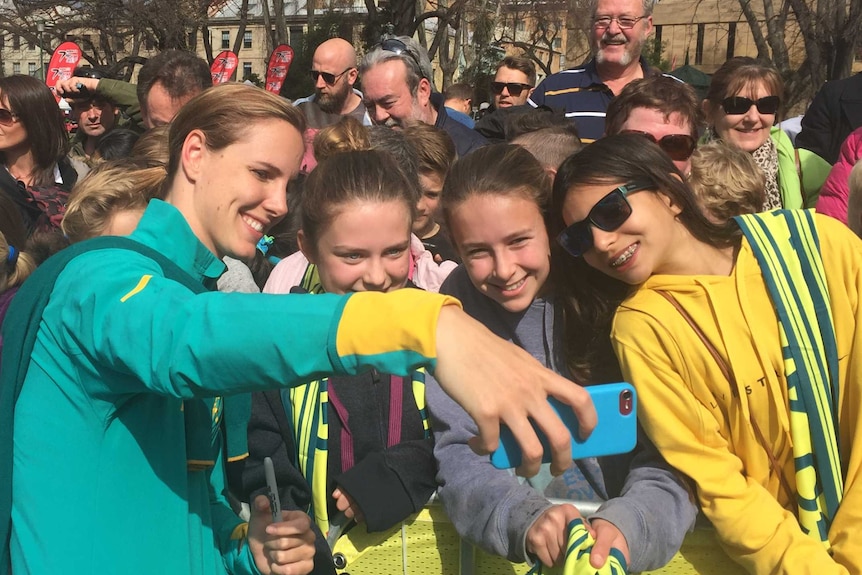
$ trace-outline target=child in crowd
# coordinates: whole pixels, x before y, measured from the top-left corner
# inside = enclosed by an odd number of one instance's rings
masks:
[[[320,162],[336,153],[354,150],[369,149],[368,130],[359,120],[351,116],[344,116],[339,122],[321,129],[314,138],[314,155],[317,161]]]
[[[847,223],[850,228],[858,236],[862,237],[862,160],[859,160],[850,171],[848,182],[848,196]]]
[[[433,255],[437,261],[460,261],[447,234],[440,226],[440,212],[439,208],[443,186],[447,174],[457,155],[456,150],[451,138],[445,131],[424,123],[415,123],[404,129],[404,134],[408,142],[416,152],[417,170],[421,192],[417,207],[417,215],[413,227],[413,232]]]
[[[85,178],[80,181],[73,190],[63,218],[62,229],[72,243],[103,235],[125,236],[134,231],[150,200],[160,196],[166,170],[161,167],[149,168],[137,166],[128,160],[106,162],[96,165]]]
[[[278,483],[282,486],[281,503],[287,509],[308,509],[322,533],[328,533],[333,516],[340,512],[359,523],[364,522],[369,532],[384,531],[423,507],[436,488],[432,444],[424,409],[424,372],[420,370],[405,378],[375,371],[353,376],[330,376],[283,392],[256,393],[249,433],[250,462],[245,473],[246,490],[253,493],[266,484],[261,465],[264,455],[274,458]],[[389,292],[413,285],[409,282],[411,229],[417,193],[388,153],[375,151],[342,152],[320,162],[308,177],[301,200],[299,242],[303,258],[291,257],[279,262],[264,289],[266,293],[308,292],[341,294],[370,291]],[[296,484],[295,469],[299,470],[311,488],[311,498]]]
[[[537,476],[524,482],[505,470],[494,469],[487,456],[476,455],[466,443],[476,429],[469,417],[429,377],[428,400],[439,470],[440,497],[459,534],[488,551],[519,562],[534,558],[549,566],[560,563],[566,554],[566,527],[581,513],[571,504],[554,505],[547,497],[558,497],[602,503],[589,522],[596,539],[589,562],[595,567],[602,567],[613,548],[623,555],[631,571],[654,569],[666,564],[678,550],[687,531],[692,527],[697,512],[681,479],[671,471],[645,438],[632,454],[601,459],[580,459],[564,476],[553,481],[547,467]],[[562,325],[554,287],[550,281],[550,247],[544,219],[550,196],[550,178],[545,168],[522,147],[509,144],[497,144],[481,148],[455,163],[446,182],[442,204],[446,220],[464,263],[446,281],[441,290],[460,299],[466,311],[500,336],[519,345],[551,370],[583,383],[598,384],[619,380],[614,377],[585,379],[567,369],[561,358]]]
[[[796,573],[845,574],[862,570],[862,541],[858,536],[862,515],[862,424],[862,363],[858,355],[862,281],[862,243],[840,221],[805,210],[781,210],[744,215],[719,225],[707,220],[689,186],[659,147],[633,134],[601,139],[562,164],[555,183],[550,229],[566,252],[553,265],[567,268],[602,306],[579,312],[583,300],[574,293],[575,282],[558,286],[561,297],[574,301],[566,318],[567,360],[576,359],[585,333],[611,340],[625,378],[638,389],[638,419],[668,463],[693,481],[700,506],[728,554],[751,574]],[[599,275],[584,276],[589,267]]]
[[[690,173],[688,182],[694,194],[708,218],[717,224],[723,224],[737,215],[761,212],[763,207],[765,194],[765,177],[750,155],[739,148],[717,141],[702,145],[693,152],[690,161]]]
[[[580,151],[583,147],[574,124],[567,122],[567,124],[543,128],[522,134],[514,138],[511,143],[523,147],[528,151],[541,163],[552,179],[555,175],[558,168],[567,157]]]

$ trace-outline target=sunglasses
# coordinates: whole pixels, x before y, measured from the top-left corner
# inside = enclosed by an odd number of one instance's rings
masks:
[[[686,161],[692,154],[696,147],[696,141],[692,136],[685,134],[678,134],[666,135],[658,139],[650,133],[636,130],[624,130],[620,133],[629,134],[636,134],[642,136],[656,144],[674,161]]]
[[[496,95],[502,94],[504,88],[509,91],[510,96],[519,97],[523,90],[528,90],[534,87],[528,84],[517,83],[491,82],[491,92]]]
[[[7,126],[11,125],[20,117],[9,110],[4,108],[0,108],[0,124]]]
[[[759,113],[769,115],[777,113],[780,105],[780,98],[777,96],[769,96],[754,100],[744,97],[735,96],[726,98],[722,100],[721,105],[727,115],[739,115],[746,114],[750,109],[752,105],[756,106]]]
[[[419,76],[425,77],[425,72],[417,57],[409,47],[402,41],[396,38],[390,38],[385,40],[380,44],[380,48],[385,51],[391,52],[400,55],[404,55],[410,58],[415,65]]]
[[[324,81],[327,85],[334,85],[338,79],[346,73],[353,69],[353,67],[349,67],[339,74],[335,74],[326,72],[322,72],[314,70],[310,70],[310,74],[312,78],[312,80],[316,83],[319,77],[322,77]]]
[[[602,198],[591,209],[586,219],[573,223],[560,233],[556,241],[573,257],[582,257],[593,245],[591,225],[603,231],[612,231],[617,229],[628,219],[632,212],[631,206],[627,199],[628,195],[635,192],[656,187],[653,183],[645,181],[634,181],[617,187]]]

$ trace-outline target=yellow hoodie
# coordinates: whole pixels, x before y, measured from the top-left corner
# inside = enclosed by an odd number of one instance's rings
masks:
[[[613,323],[612,340],[626,380],[634,383],[639,395],[639,415],[644,429],[669,463],[695,481],[700,506],[714,525],[727,552],[753,574],[862,574],[862,487],[855,484],[862,468],[862,337],[855,329],[862,313],[858,298],[862,289],[862,242],[840,222],[818,214],[815,219],[831,298],[839,360],[839,444],[845,481],[845,496],[828,534],[834,551],[831,557],[822,544],[804,533],[797,522],[795,493],[788,494],[771,468],[767,448],[778,461],[791,488],[796,490],[787,393],[777,318],[757,262],[745,239],[730,277],[654,275],[619,307]],[[733,372],[737,383],[734,389],[691,326],[657,290],[670,292],[694,320]],[[760,444],[750,420],[754,418],[768,445]]]

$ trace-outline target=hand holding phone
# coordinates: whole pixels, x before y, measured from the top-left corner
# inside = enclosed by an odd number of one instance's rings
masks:
[[[626,453],[634,449],[637,441],[636,398],[635,388],[627,383],[612,383],[585,387],[592,399],[598,416],[598,423],[589,437],[585,440],[580,439],[577,419],[569,406],[552,397],[547,399],[570,431],[571,439],[572,459],[578,459]],[[501,426],[499,447],[491,455],[491,462],[496,468],[503,469],[518,467],[521,463],[522,457],[520,447],[508,427]],[[542,461],[546,463],[551,461],[550,447],[545,435],[534,423],[533,426],[543,447],[544,453]]]
[[[277,523],[282,521],[282,517],[279,494],[272,459],[269,457],[264,457],[264,468],[268,491],[267,495],[269,500],[273,523]]]

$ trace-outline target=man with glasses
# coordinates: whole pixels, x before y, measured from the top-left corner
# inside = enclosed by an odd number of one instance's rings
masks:
[[[608,106],[606,120],[606,136],[622,133],[637,133],[656,143],[670,158],[683,175],[688,176],[691,171],[691,156],[695,149],[699,133],[705,122],[698,96],[692,87],[670,76],[660,75],[633,81],[628,84]]]
[[[315,84],[314,94],[294,102],[305,114],[309,129],[318,130],[338,122],[342,116],[352,116],[367,126],[371,124],[362,100],[362,93],[354,89],[358,76],[355,50],[349,42],[341,38],[333,38],[324,42],[315,50],[312,61],[311,76]]]
[[[653,26],[651,16],[655,0],[594,0],[591,33],[593,59],[584,65],[550,75],[539,84],[527,102],[534,106],[545,105],[555,109],[564,109],[567,117],[574,120],[584,143],[592,142],[604,134],[605,113],[610,102],[631,81],[660,73],[650,67],[640,54]]]
[[[497,66],[494,79],[491,84],[491,90],[494,107],[498,109],[516,106],[525,105],[529,96],[533,91],[536,81],[536,71],[534,62],[526,57],[512,56],[506,56]]]
[[[400,36],[387,39],[366,54],[360,66],[365,105],[373,123],[400,129],[413,122],[421,122],[432,125],[447,132],[454,142],[458,155],[462,157],[474,149],[488,143],[479,133],[452,119],[446,111],[443,95],[434,91],[432,69],[427,52],[412,39],[404,36]]]

